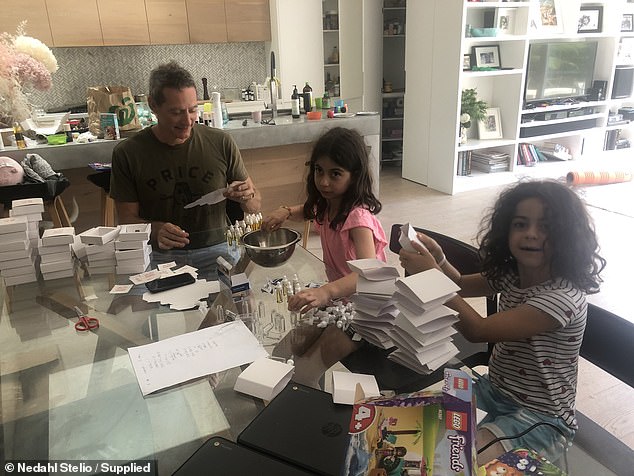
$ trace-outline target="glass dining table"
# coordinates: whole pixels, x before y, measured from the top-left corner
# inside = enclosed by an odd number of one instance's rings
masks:
[[[0,321],[0,401],[1,407],[0,460],[77,461],[117,461],[154,460],[159,474],[172,474],[210,435],[219,435],[234,441],[238,435],[263,407],[262,401],[234,391],[233,387],[241,367],[180,384],[143,397],[126,349],[197,330],[219,322],[217,304],[231,312],[232,299],[222,292],[208,297],[206,310],[172,311],[169,306],[143,301],[145,285],[135,286],[129,294],[109,294],[115,284],[130,284],[129,276],[108,274],[91,276],[78,266],[74,277],[19,285],[3,289]],[[252,308],[265,309],[260,338],[268,351],[283,360],[297,355],[295,379],[314,386],[325,369],[337,361],[338,356],[310,350],[323,331],[313,326],[292,323],[285,303],[279,303],[266,287],[267,282],[286,276],[290,279],[295,275],[304,283],[323,283],[326,279],[322,260],[298,246],[289,260],[279,267],[263,268],[243,257],[239,263],[250,280]],[[88,315],[99,320],[99,327],[88,332],[77,332],[75,305]],[[340,330],[332,329],[335,341],[351,342]],[[285,323],[273,326],[271,315],[283,315]]]

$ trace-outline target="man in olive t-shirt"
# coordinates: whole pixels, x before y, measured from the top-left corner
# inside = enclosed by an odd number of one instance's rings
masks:
[[[208,193],[231,185],[224,194],[227,199],[239,202],[244,212],[253,213],[260,210],[260,196],[246,170],[239,151],[231,136],[219,130],[196,124],[197,112],[197,98],[195,84],[190,74],[174,62],[160,66],[151,72],[149,104],[157,119],[157,124],[140,132],[116,146],[113,152],[110,194],[115,201],[120,224],[150,222],[152,226],[152,240],[161,250],[194,249],[224,242],[224,230],[227,224],[225,202],[184,209],[186,205]]]

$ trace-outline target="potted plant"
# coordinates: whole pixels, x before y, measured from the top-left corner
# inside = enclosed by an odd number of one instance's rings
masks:
[[[488,105],[485,101],[478,100],[476,88],[462,89],[461,100],[460,123],[460,142],[461,144],[466,142],[466,130],[471,127],[473,122],[477,122],[485,118]]]

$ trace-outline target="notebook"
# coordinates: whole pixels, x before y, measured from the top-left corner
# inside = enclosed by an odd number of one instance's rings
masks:
[[[338,476],[342,468],[348,444],[348,431],[353,406],[333,404],[331,394],[295,383],[291,381],[251,423],[238,437],[238,443],[318,474]]]
[[[302,476],[311,474],[291,465],[238,445],[228,440],[218,437],[213,437],[207,441],[175,472],[173,476],[185,476],[189,475],[196,476],[203,474],[212,474],[216,476],[231,476],[255,474],[269,476]]]

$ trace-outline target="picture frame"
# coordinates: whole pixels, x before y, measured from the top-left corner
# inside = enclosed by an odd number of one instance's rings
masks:
[[[462,67],[463,71],[470,71],[471,69],[471,58],[472,58],[470,54],[463,54],[463,62]]]
[[[626,13],[622,15],[621,23],[621,27],[620,31],[623,32],[634,32],[634,14],[632,13]]]
[[[478,127],[479,139],[483,140],[498,139],[503,138],[500,109],[496,107],[487,108],[486,115],[484,119],[478,122]]]
[[[515,20],[516,8],[497,8],[495,15],[495,26],[497,29],[497,36],[507,36],[515,34]]]
[[[602,5],[581,5],[578,22],[578,33],[598,33],[602,31],[603,7]]]
[[[530,29],[543,33],[563,33],[564,29],[562,15],[561,16],[562,9],[560,4],[560,0],[538,0],[539,8],[533,10],[535,16],[530,21]]]
[[[478,68],[501,68],[500,51],[499,45],[478,45],[472,47],[472,54],[473,58],[472,67],[474,66]]]

